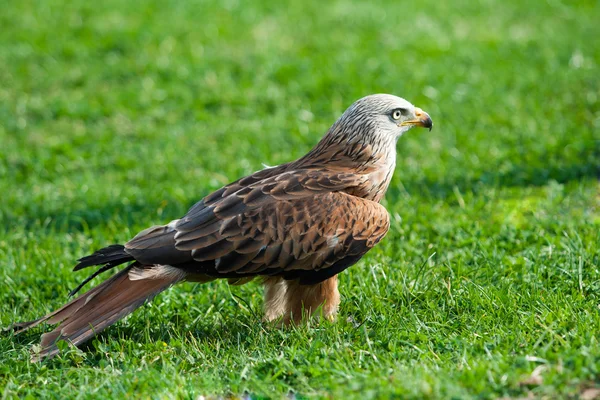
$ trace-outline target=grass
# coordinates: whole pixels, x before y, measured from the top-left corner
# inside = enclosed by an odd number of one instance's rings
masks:
[[[269,329],[260,322],[261,290],[256,284],[230,288],[223,282],[175,287],[106,332],[81,350],[67,349],[60,357],[37,365],[29,364],[29,346],[39,340],[39,332],[24,337],[0,336],[0,388],[1,398],[193,398],[214,395],[281,398],[291,391],[298,397],[363,398],[576,398],[600,383],[600,196],[598,179],[600,175],[600,54],[592,39],[600,36],[600,7],[596,1],[512,1],[330,2],[308,1],[279,4],[268,2],[43,1],[5,1],[0,11],[0,282],[0,326],[32,319],[59,306],[83,275],[70,273],[75,259],[107,244],[126,241],[141,229],[179,217],[199,198],[246,173],[302,156],[351,102],[367,94],[383,91],[401,95],[430,113],[437,127],[430,133],[413,131],[399,141],[397,169],[385,203],[392,217],[391,231],[381,244],[341,277],[342,304],[339,321],[282,330]]]

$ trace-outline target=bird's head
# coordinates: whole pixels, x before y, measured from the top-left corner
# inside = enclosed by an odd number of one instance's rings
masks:
[[[360,135],[365,140],[381,140],[387,138],[397,139],[405,132],[416,126],[432,129],[433,123],[428,114],[403,98],[387,94],[376,94],[361,98],[348,108],[336,123],[338,132],[350,136]]]
[[[386,166],[393,166],[396,152],[395,145],[398,138],[413,127],[422,127],[432,129],[433,123],[428,114],[406,100],[399,97],[387,94],[374,94],[362,98],[353,103],[332,126],[324,137],[311,152],[300,160],[300,164],[306,161],[313,163],[317,160],[328,163],[337,162],[347,166],[354,162],[363,165],[382,159],[388,160]]]

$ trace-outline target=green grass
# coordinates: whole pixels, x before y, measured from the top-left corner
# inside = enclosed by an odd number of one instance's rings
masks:
[[[300,398],[422,398],[575,397],[600,383],[600,50],[600,7],[598,1],[512,1],[330,2],[185,2],[8,0],[0,8],[0,326],[34,318],[63,304],[67,294],[86,274],[70,273],[76,259],[104,245],[125,241],[141,229],[179,217],[199,198],[246,173],[302,156],[353,100],[374,92],[399,94],[430,113],[436,125],[432,132],[412,131],[399,141],[397,169],[385,202],[393,221],[388,236],[358,264],[341,275],[342,304],[338,321],[279,331],[261,324],[261,288],[255,283],[233,288],[221,281],[203,285],[186,284],[168,291],[82,348],[38,365],[29,364],[29,347],[39,339],[39,331],[23,337],[0,336],[0,397],[108,398],[195,398],[203,394],[281,398],[291,390]]]

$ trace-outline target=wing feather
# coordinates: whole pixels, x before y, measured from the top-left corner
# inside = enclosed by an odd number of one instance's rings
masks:
[[[235,279],[257,275],[279,275],[291,279],[301,278],[304,282],[317,282],[332,276],[356,262],[386,234],[389,227],[389,214],[380,204],[351,195],[353,189],[365,184],[365,176],[341,171],[309,169],[288,170],[278,167],[258,172],[218,190],[194,205],[184,217],[164,227],[156,227],[140,233],[125,248],[148,264],[153,264],[153,257],[160,258],[162,264],[170,264],[191,272]],[[169,256],[180,263],[168,263]],[[150,250],[155,251],[149,258]]]
[[[192,248],[195,242],[187,241],[176,246],[192,250],[194,260],[204,262],[219,259],[214,271],[202,271],[215,276],[221,274],[231,277],[236,275],[245,276],[256,274],[283,275],[293,278],[313,273],[328,275],[323,270],[338,265],[340,261],[349,257],[356,261],[384,237],[389,227],[389,217],[387,211],[377,203],[340,192],[326,192],[297,199],[279,200],[272,201],[258,210],[245,212],[225,220],[221,220],[221,231],[235,234],[205,247]],[[317,278],[310,278],[311,283]]]

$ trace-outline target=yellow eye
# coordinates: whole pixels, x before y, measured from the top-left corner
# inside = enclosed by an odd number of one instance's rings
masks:
[[[392,117],[395,121],[396,120],[400,119],[402,115],[402,111],[399,109],[397,109],[392,112]]]

